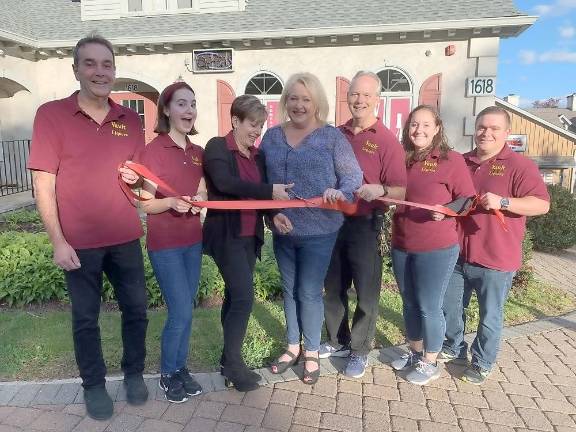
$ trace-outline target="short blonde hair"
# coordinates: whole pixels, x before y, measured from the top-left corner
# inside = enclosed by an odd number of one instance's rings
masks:
[[[278,120],[285,123],[289,118],[286,108],[287,100],[292,89],[296,83],[302,84],[307,89],[310,94],[312,101],[316,107],[315,117],[321,124],[326,124],[329,112],[329,106],[327,97],[322,85],[316,76],[308,72],[296,73],[289,77],[284,88],[279,102],[278,115]]]

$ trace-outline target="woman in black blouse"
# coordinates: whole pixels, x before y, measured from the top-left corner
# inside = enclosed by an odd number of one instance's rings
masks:
[[[203,227],[204,252],[213,257],[225,282],[225,291],[221,314],[221,320],[223,328],[224,344],[221,360],[221,373],[240,391],[249,391],[258,388],[259,375],[248,368],[242,357],[241,350],[254,300],[253,279],[254,266],[264,240],[263,212],[252,210],[233,211],[209,209]],[[235,99],[231,107],[232,130],[224,137],[213,137],[206,145],[204,156],[204,168],[209,200],[278,199],[289,199],[288,193],[289,185],[265,183],[264,161],[254,145],[260,135],[267,116],[266,109],[255,96],[244,95]]]

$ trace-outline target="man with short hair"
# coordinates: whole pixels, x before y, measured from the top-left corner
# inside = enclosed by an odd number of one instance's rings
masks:
[[[439,360],[467,360],[467,344],[464,340],[465,324],[465,310],[468,306],[473,290],[478,300],[480,317],[476,336],[471,346],[472,360],[462,377],[465,382],[479,385],[485,381],[496,359],[499,348],[503,323],[503,310],[515,273],[521,267],[522,243],[525,232],[526,216],[536,216],[548,213],[550,200],[546,187],[534,162],[510,149],[505,143],[511,128],[510,116],[503,108],[492,106],[481,111],[477,117],[474,136],[476,148],[464,156],[480,198],[477,209],[468,216],[461,219],[461,253],[448,287],[443,306],[446,319],[446,338]],[[494,213],[494,209],[502,212],[506,228]]]
[[[71,303],[73,336],[76,361],[82,378],[87,412],[93,419],[104,420],[113,415],[113,403],[105,388],[106,367],[103,359],[98,321],[101,301],[103,274],[107,276],[114,288],[122,316],[122,336],[124,347],[122,363],[128,403],[139,405],[147,400],[148,392],[142,376],[146,351],[145,347],[147,298],[142,253],[139,240],[143,233],[137,212],[123,193],[117,182],[117,171],[120,163],[132,158],[144,145],[141,121],[136,113],[113,102],[109,97],[115,78],[115,62],[112,44],[98,35],[91,35],[78,42],[74,50],[73,72],[81,88],[67,98],[42,104],[36,113],[28,168],[32,170],[37,206],[54,250],[54,264],[63,269]]]
[[[344,373],[348,376],[358,378],[364,375],[367,362],[367,355],[372,347],[378,314],[382,274],[382,256],[380,250],[380,237],[384,219],[383,205],[377,206],[369,203],[379,197],[386,196],[398,199],[404,199],[406,187],[406,172],[404,151],[396,138],[375,114],[380,98],[381,83],[379,77],[371,72],[359,71],[350,84],[347,99],[352,119],[339,127],[351,144],[363,173],[363,184],[355,193],[360,200],[358,213],[345,219],[333,251],[331,263],[325,281],[325,295],[324,299],[326,328],[329,340],[321,345],[319,354],[322,359],[331,356],[350,357]],[[351,329],[349,325],[348,302],[348,292],[353,282],[357,299]]]

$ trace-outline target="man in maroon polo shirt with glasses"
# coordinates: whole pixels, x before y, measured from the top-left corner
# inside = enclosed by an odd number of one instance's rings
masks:
[[[384,211],[381,205],[377,207],[369,203],[379,197],[386,196],[397,199],[404,199],[406,188],[406,178],[405,155],[402,147],[396,138],[375,115],[376,107],[380,99],[381,82],[376,73],[361,71],[354,76],[346,98],[353,118],[339,128],[350,142],[363,174],[363,185],[355,192],[360,201],[357,215],[346,217],[333,250],[332,259],[325,281],[325,321],[329,340],[321,345],[319,354],[321,358],[351,356],[344,372],[349,377],[359,378],[364,375],[367,362],[367,355],[372,347],[378,315],[382,273],[382,260],[379,237],[383,225]],[[349,325],[348,302],[348,291],[353,281],[357,297],[357,302],[351,329]]]
[[[446,320],[446,339],[438,359],[446,361],[456,360],[467,361],[467,346],[464,338],[466,317],[464,309],[468,307],[472,293],[475,292],[478,300],[480,317],[476,336],[470,348],[472,356],[471,363],[461,377],[464,381],[478,385],[485,381],[497,357],[503,325],[503,310],[515,273],[521,266],[522,252],[521,248],[524,235],[527,216],[535,216],[547,213],[550,205],[548,192],[535,163],[529,159],[511,150],[505,143],[512,126],[509,115],[503,108],[492,106],[481,111],[476,119],[475,138],[476,148],[464,156],[480,199],[478,207],[470,215],[461,219],[461,252],[446,292],[443,308]],[[492,211],[496,209],[502,212],[508,230],[504,230],[499,220]]]
[[[117,170],[120,163],[131,159],[144,145],[142,125],[136,113],[113,102],[109,97],[115,78],[115,62],[113,48],[109,41],[97,35],[90,35],[77,43],[73,53],[73,72],[81,88],[67,98],[46,103],[38,109],[34,123],[31,151],[28,166],[32,171],[37,206],[54,250],[54,263],[64,270],[72,311],[72,325],[76,361],[83,381],[85,405],[88,413],[93,419],[104,420],[113,415],[113,403],[105,388],[106,367],[103,359],[98,321],[101,299],[103,273],[107,276],[114,288],[122,316],[122,337],[125,351],[121,362],[128,403],[138,405],[147,401],[148,392],[142,377],[144,367],[147,320],[147,301],[142,254],[139,241],[143,231],[136,210],[126,198],[117,182]]]

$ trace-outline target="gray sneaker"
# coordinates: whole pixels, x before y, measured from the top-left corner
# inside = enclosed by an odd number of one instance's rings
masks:
[[[437,361],[443,363],[452,362],[456,364],[467,364],[467,358],[465,357],[459,357],[447,351],[443,350],[438,354]]]
[[[422,354],[409,350],[408,352],[392,362],[391,365],[392,368],[398,371],[404,370],[416,365],[421,358]]]
[[[439,365],[435,365],[424,360],[420,359],[417,363],[415,367],[407,374],[406,378],[410,383],[420,385],[424,385],[428,383],[433,380],[438,379],[441,375],[441,369]]]
[[[319,358],[338,357],[348,357],[350,354],[350,347],[347,345],[341,345],[339,344],[335,346],[329,342],[325,342],[320,345],[319,350]]]
[[[486,370],[475,364],[473,364],[465,370],[461,378],[465,382],[476,385],[481,385],[485,381],[491,371]]]
[[[360,378],[364,376],[367,363],[367,355],[361,355],[352,353],[349,360],[344,373],[347,377]]]

